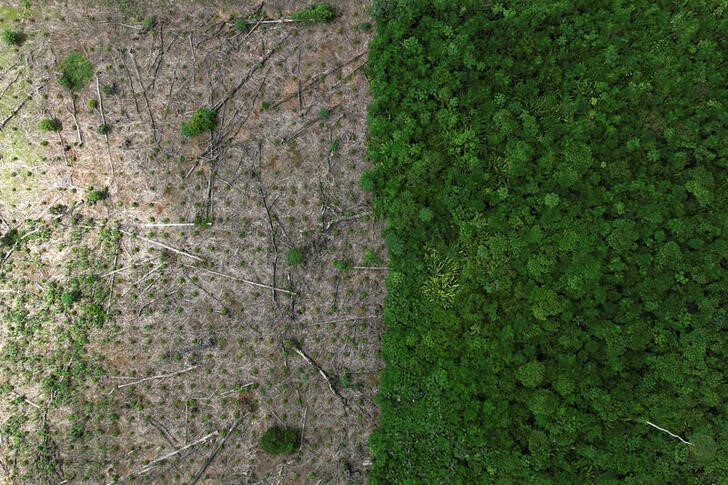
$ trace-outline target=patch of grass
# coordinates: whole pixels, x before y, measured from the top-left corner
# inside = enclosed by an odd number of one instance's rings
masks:
[[[143,25],[144,29],[148,31],[155,27],[157,24],[157,18],[154,14],[149,16],[145,17],[143,21]]]
[[[183,122],[181,126],[181,131],[184,136],[189,137],[196,136],[214,128],[217,122],[217,113],[213,110],[206,108],[198,108],[192,116],[189,122]]]
[[[287,262],[291,265],[298,265],[303,264],[305,260],[303,252],[297,248],[290,248],[286,254],[286,258]]]
[[[86,192],[86,199],[89,203],[94,204],[99,201],[104,200],[108,198],[109,194],[108,188],[98,189],[93,188],[95,187],[89,187]]]
[[[2,38],[4,42],[8,45],[15,46],[20,46],[26,40],[26,36],[23,32],[7,29],[2,30]]]
[[[341,271],[349,271],[353,268],[353,264],[351,260],[338,260],[334,261],[333,266],[337,269]]]
[[[297,430],[289,428],[284,428],[279,426],[275,426],[268,429],[261,438],[260,443],[261,448],[268,453],[274,455],[285,455],[295,453],[298,449],[300,445],[300,436]]]
[[[39,129],[44,132],[57,132],[62,130],[62,123],[59,119],[55,118],[49,119],[51,118],[43,118],[38,124]]]
[[[320,4],[315,4],[293,13],[291,17],[293,20],[315,22],[330,22],[336,18],[336,12],[330,4],[326,3],[322,3]]]
[[[331,112],[330,110],[326,108],[322,108],[319,112],[319,118],[322,120],[327,120],[330,118]]]
[[[59,70],[61,74],[58,80],[60,85],[73,92],[81,91],[90,81],[93,76],[93,67],[89,60],[81,54],[73,52],[64,58],[58,66]]]

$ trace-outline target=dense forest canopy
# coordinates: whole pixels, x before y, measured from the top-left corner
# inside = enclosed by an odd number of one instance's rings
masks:
[[[389,221],[385,235],[390,256],[383,351],[387,365],[380,386],[381,429],[370,439],[374,456],[373,483],[469,482],[522,483],[718,483],[728,475],[728,420],[726,382],[728,307],[728,3],[724,1],[431,1],[377,0],[374,9],[378,29],[370,51],[370,77],[374,100],[370,110],[370,155],[376,167],[362,177],[362,186],[374,192],[376,210]]]

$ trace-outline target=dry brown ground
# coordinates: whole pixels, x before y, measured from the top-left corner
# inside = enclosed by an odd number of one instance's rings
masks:
[[[69,439],[69,416],[78,412],[73,402],[54,405],[46,416],[57,445],[61,479],[74,483],[108,483],[116,476],[135,483],[191,483],[231,428],[236,426],[198,483],[342,483],[364,481],[368,465],[367,437],[378,421],[374,398],[380,366],[379,347],[384,270],[359,268],[366,247],[385,257],[379,237],[380,223],[370,220],[368,199],[356,182],[368,165],[365,156],[367,89],[364,66],[369,35],[357,26],[367,20],[367,2],[331,1],[341,15],[331,24],[259,24],[250,32],[235,32],[229,20],[245,14],[282,18],[306,3],[291,1],[250,2],[108,2],[50,2],[19,23],[31,35],[19,53],[35,90],[32,102],[10,122],[42,159],[10,156],[16,148],[5,145],[0,163],[0,215],[15,228],[29,218],[45,220],[52,205],[66,206],[51,240],[11,255],[2,271],[13,273],[0,290],[3,306],[18,296],[17,279],[35,280],[39,292],[62,269],[73,243],[69,221],[72,214],[119,224],[124,233],[117,254],[104,253],[91,241],[89,258],[97,258],[108,271],[140,263],[101,280],[114,290],[109,301],[113,320],[90,336],[88,347],[105,374],[79,394],[87,404],[105,400],[105,411],[115,415],[113,424],[91,423],[82,438]],[[94,79],[76,98],[82,145],[74,128],[70,95],[55,82],[54,65],[70,51],[82,52],[94,64],[100,85],[116,85],[117,94],[101,96],[106,122],[112,128],[107,140],[95,130],[102,123],[100,110],[87,107],[87,100],[98,97]],[[273,458],[259,449],[258,440],[268,426],[278,423],[302,430],[303,447],[294,455]],[[217,127],[211,134],[188,139],[181,136],[180,125],[195,109],[221,103]],[[39,388],[13,381],[13,367],[5,364],[0,375],[35,404],[49,401]],[[62,137],[38,133],[37,121],[48,116],[63,120]],[[9,481],[14,473],[9,442],[0,443],[0,476]],[[14,412],[38,413],[43,406],[0,404],[0,424]],[[92,206],[84,202],[87,186],[109,187],[109,198]],[[144,465],[216,432],[221,432],[145,470]],[[305,255],[304,265],[289,265],[285,252],[298,247]],[[118,389],[117,385],[193,368],[185,372]],[[141,18],[156,14],[158,23],[148,31],[141,28]],[[327,374],[333,387],[300,355],[298,348]],[[356,268],[343,272],[332,265],[337,260],[351,260]],[[199,216],[215,221],[207,229],[188,224]],[[27,168],[33,177],[10,176]],[[184,252],[165,251],[151,240]],[[329,119],[321,119],[322,108],[331,111]]]

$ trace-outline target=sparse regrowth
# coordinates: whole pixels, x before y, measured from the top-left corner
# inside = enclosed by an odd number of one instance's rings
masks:
[[[4,29],[2,33],[2,37],[4,42],[8,45],[18,46],[22,44],[25,38],[25,36],[23,32],[8,29]]]
[[[217,113],[213,110],[206,108],[199,108],[191,117],[190,121],[181,123],[181,131],[184,136],[189,137],[196,136],[202,133],[212,130],[216,124]]]
[[[89,203],[94,204],[99,201],[106,199],[109,195],[108,188],[99,189],[95,189],[93,186],[88,188],[86,194],[86,199]]]
[[[85,87],[90,81],[93,76],[93,67],[89,60],[80,54],[74,52],[65,57],[58,66],[60,74],[58,81],[60,85],[71,91],[79,91]]]
[[[57,132],[62,130],[62,123],[59,119],[55,118],[52,119],[48,118],[43,118],[38,124],[39,130],[46,132]]]
[[[298,449],[300,445],[300,437],[298,431],[288,428],[284,428],[279,426],[275,426],[268,429],[261,438],[260,443],[261,448],[268,453],[274,455],[285,455],[295,453]]]
[[[300,249],[296,248],[290,248],[286,254],[286,259],[289,264],[294,265],[301,265],[304,261],[304,257],[303,253]]]
[[[294,20],[300,21],[323,22],[329,22],[336,18],[336,13],[332,6],[327,3],[323,3],[319,4],[315,4],[293,13],[291,17]]]

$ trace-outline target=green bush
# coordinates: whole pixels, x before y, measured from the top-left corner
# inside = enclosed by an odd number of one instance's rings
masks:
[[[93,188],[95,187],[89,187],[86,192],[86,200],[92,204],[94,204],[99,201],[106,199],[109,195],[108,188],[98,189]]]
[[[379,381],[380,428],[371,435],[371,483],[717,483],[728,475],[726,384],[728,305],[728,110],[727,18],[715,2],[562,2],[548,0],[484,2],[480,0],[440,1],[374,0],[376,35],[370,44],[368,72],[373,99],[369,114],[368,152],[374,168],[362,177],[360,185],[373,193],[375,214],[388,220],[384,234],[389,260],[382,353],[386,366]],[[690,446],[646,424],[647,419],[694,443]]]
[[[111,127],[107,124],[102,124],[97,127],[97,133],[101,134],[102,135],[106,135],[110,133],[111,131]]]
[[[322,3],[320,4],[315,4],[293,13],[291,17],[294,20],[300,21],[323,22],[330,22],[336,18],[336,11],[327,3]]]
[[[299,249],[295,248],[289,248],[286,254],[286,259],[289,265],[298,265],[303,264],[305,260],[303,252]]]
[[[319,112],[319,118],[322,120],[328,120],[330,117],[331,112],[330,110],[326,108],[322,108]]]
[[[189,137],[196,136],[200,134],[213,129],[216,124],[217,113],[211,109],[203,108],[199,108],[192,116],[190,121],[182,123],[181,127],[181,131],[184,136]]]
[[[353,262],[349,260],[338,260],[334,261],[333,266],[337,269],[341,271],[350,271],[353,267]]]
[[[39,130],[46,132],[57,132],[62,130],[62,123],[59,119],[55,118],[50,119],[48,118],[43,118],[38,124]]]
[[[74,52],[65,57],[58,66],[60,72],[60,76],[58,80],[59,84],[69,90],[76,92],[82,89],[89,83],[93,76],[93,68],[89,60],[80,54]]]
[[[241,18],[236,18],[233,24],[235,30],[239,32],[244,32],[249,30],[250,29],[249,20],[251,19]]]
[[[89,99],[87,103],[88,107],[93,110],[97,109],[99,105],[98,100],[94,99]]]
[[[261,448],[268,453],[274,455],[285,455],[295,453],[298,449],[300,445],[300,436],[298,431],[293,429],[275,426],[268,429],[261,438],[260,443]]]
[[[16,31],[7,29],[3,29],[2,36],[3,40],[7,45],[18,46],[22,44],[26,38],[24,33],[20,31]]]
[[[149,31],[157,25],[157,18],[155,15],[151,15],[144,18],[143,22],[143,26],[145,30]]]
[[[115,83],[110,84],[112,85],[102,85],[101,88],[101,92],[105,95],[110,96],[115,95],[118,93],[118,89]]]

